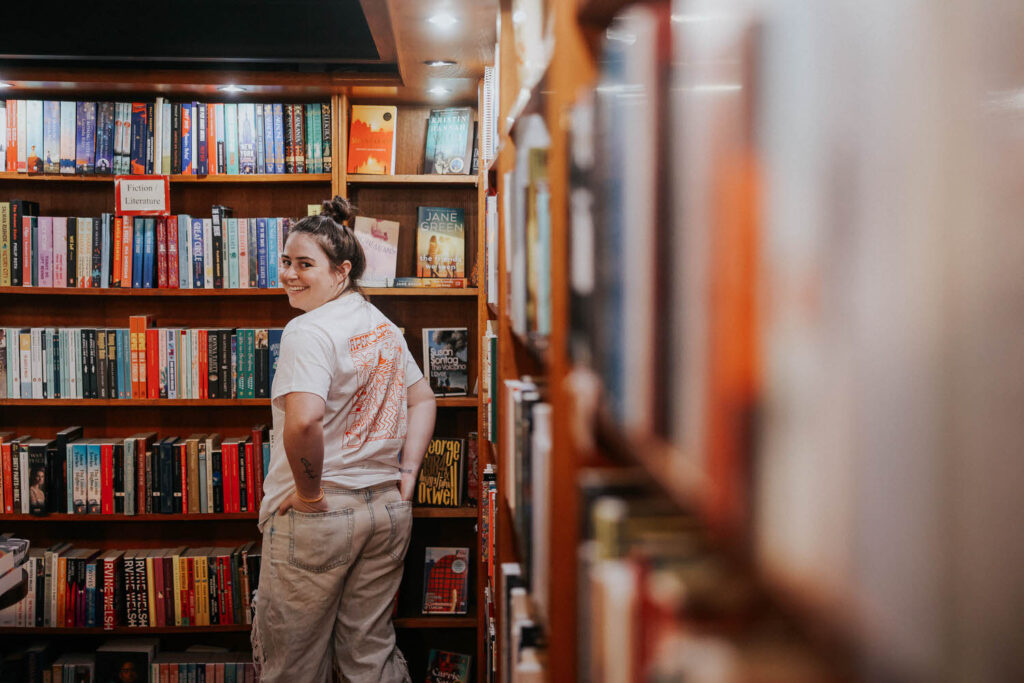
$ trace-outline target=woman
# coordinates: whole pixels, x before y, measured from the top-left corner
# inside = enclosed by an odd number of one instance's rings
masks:
[[[254,659],[262,681],[298,683],[328,681],[333,666],[342,682],[375,682],[410,681],[405,660],[396,646],[390,607],[399,587],[412,524],[411,504],[418,471],[434,427],[435,399],[397,327],[362,297],[355,282],[365,270],[365,256],[352,230],[343,224],[354,214],[348,201],[338,196],[323,205],[321,216],[303,218],[291,227],[280,261],[280,279],[292,306],[304,311],[284,328],[272,393],[274,440],[260,516],[264,554],[252,633]]]

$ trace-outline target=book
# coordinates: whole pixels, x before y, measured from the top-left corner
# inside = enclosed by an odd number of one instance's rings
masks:
[[[395,278],[396,272],[400,226],[398,222],[358,216],[354,220],[354,232],[364,252],[366,259],[366,267],[361,281],[385,281]],[[319,206],[316,207],[319,214]]]
[[[425,547],[424,565],[422,614],[467,614],[468,608],[469,547],[431,547]]]
[[[470,174],[473,149],[473,120],[472,109],[467,106],[432,110],[428,120],[424,156],[423,174]]]
[[[394,175],[395,169],[397,106],[352,105],[347,172],[354,174],[367,174]]]
[[[436,278],[414,277],[396,277],[390,285],[396,287],[452,288],[467,288],[469,285],[467,278]]]
[[[114,639],[97,647],[95,660],[96,680],[100,683],[111,681],[149,681],[151,663],[159,648],[159,640],[154,638],[138,639]]]
[[[466,439],[433,438],[429,443],[418,476],[415,503],[419,505],[437,507],[461,507],[463,495],[463,480],[466,463]]]
[[[442,277],[460,278],[465,277],[465,229],[464,210],[460,208],[436,207],[417,207],[417,277]]]
[[[425,683],[470,683],[470,670],[472,659],[471,655],[431,648],[429,652]]]
[[[468,392],[468,332],[466,327],[456,328],[423,328],[423,352],[424,372],[433,391],[436,396],[465,396]]]
[[[4,575],[16,567],[21,565],[26,559],[30,544],[28,540],[5,535],[0,538],[0,576]]]

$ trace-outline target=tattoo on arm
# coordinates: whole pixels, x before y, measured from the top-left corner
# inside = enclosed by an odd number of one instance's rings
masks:
[[[300,460],[303,465],[305,473],[310,480],[315,480],[316,478],[311,462],[305,458],[300,458]]]
[[[405,468],[399,468],[400,472],[405,473],[415,473],[415,469]]]

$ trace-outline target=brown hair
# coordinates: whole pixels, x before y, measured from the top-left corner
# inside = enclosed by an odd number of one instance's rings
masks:
[[[338,268],[347,259],[351,264],[348,288],[361,293],[357,282],[363,275],[366,265],[365,254],[351,227],[346,224],[359,210],[346,199],[336,195],[330,200],[326,200],[321,203],[321,214],[317,216],[307,216],[294,223],[287,234],[304,233],[313,237],[325,252],[332,266]]]

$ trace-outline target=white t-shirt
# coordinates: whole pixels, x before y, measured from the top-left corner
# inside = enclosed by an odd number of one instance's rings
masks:
[[[375,307],[357,293],[343,296],[291,320],[283,330],[278,363],[271,391],[273,427],[275,435],[260,514],[260,528],[294,489],[294,479],[286,457],[283,441],[284,417],[284,396],[292,392],[304,392],[317,395],[325,400],[323,482],[350,489],[358,489],[400,479],[399,460],[407,429],[407,388],[424,377],[398,328]]]

